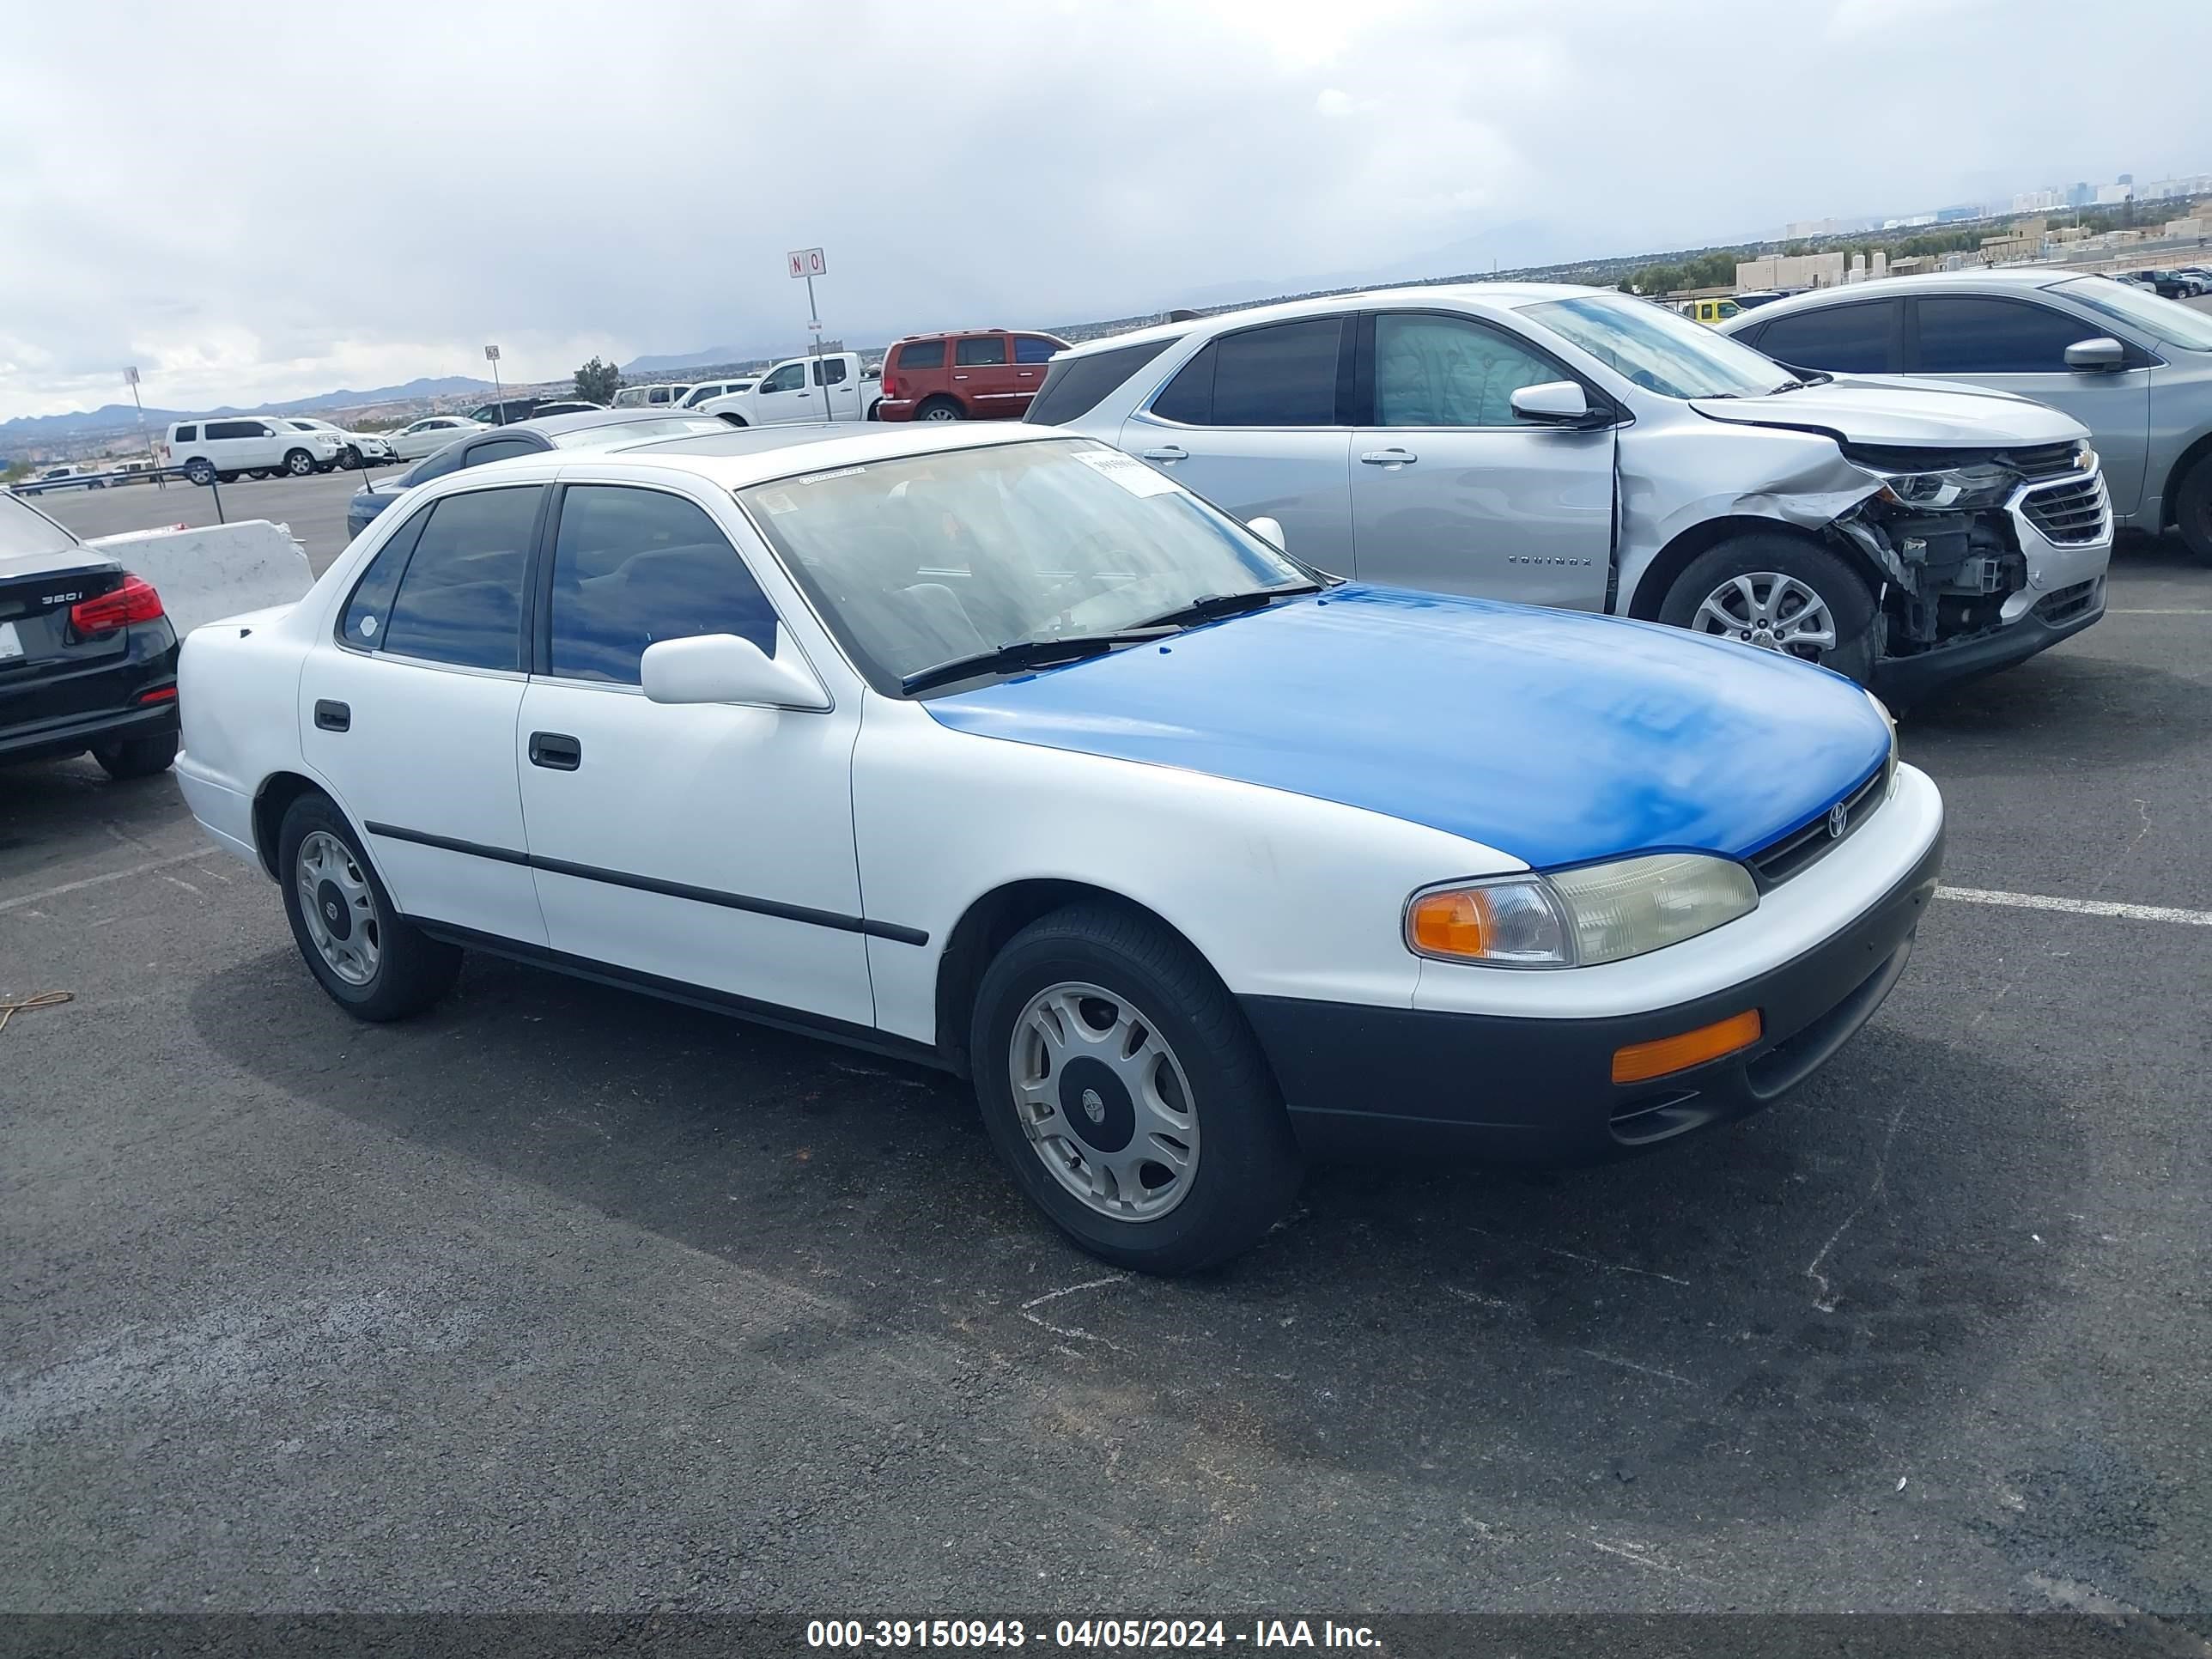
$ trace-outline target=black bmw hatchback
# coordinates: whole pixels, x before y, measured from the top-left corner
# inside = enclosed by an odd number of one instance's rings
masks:
[[[177,679],[179,642],[155,590],[112,557],[82,543],[68,530],[13,495],[0,490],[0,763],[66,757],[89,751],[112,778],[151,775],[169,767],[178,750]]]

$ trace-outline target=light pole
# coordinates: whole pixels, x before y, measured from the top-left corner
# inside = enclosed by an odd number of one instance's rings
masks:
[[[504,425],[503,394],[499,369],[501,354],[499,346],[488,344],[483,348],[486,359],[491,365],[495,378],[495,424]]]
[[[155,453],[149,435],[145,426],[142,400],[139,391],[140,374],[137,366],[130,366],[125,371],[125,380],[131,392],[142,441],[147,444],[149,462],[154,465],[154,478],[157,489],[166,489],[160,465],[160,458]]]

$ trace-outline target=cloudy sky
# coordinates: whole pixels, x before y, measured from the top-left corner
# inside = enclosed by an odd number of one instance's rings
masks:
[[[511,380],[552,379],[595,352],[622,359],[722,343],[801,349],[804,289],[782,274],[786,249],[823,245],[832,274],[820,286],[826,328],[864,337],[987,322],[1042,325],[1272,292],[1310,278],[1637,252],[1758,234],[1793,219],[1910,211],[2054,182],[2212,170],[2212,110],[2195,72],[2212,58],[2212,5],[2173,0],[829,0],[575,6],[520,0],[233,7],[42,3],[11,8],[0,64],[0,420],[119,400],[121,365],[139,364],[149,404],[194,408],[483,370],[482,344],[498,341]]]

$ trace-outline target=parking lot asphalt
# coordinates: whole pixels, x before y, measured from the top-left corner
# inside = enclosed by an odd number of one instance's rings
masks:
[[[2118,1602],[2212,1634],[2212,1142],[2206,1134],[2212,927],[1939,899],[1900,988],[1835,1065],[1767,1113],[1635,1163],[1541,1177],[1477,1168],[1321,1170],[1291,1221],[1225,1272],[1179,1283],[1116,1275],[1061,1243],[1018,1199],[955,1085],[815,1042],[480,958],[432,1016],[374,1029],[340,1014],[298,962],[270,883],[203,844],[169,777],[120,785],[73,761],[0,780],[0,998],[72,991],[0,1030],[0,1605],[10,1609],[773,1608],[817,1614],[1283,1609],[1966,1609]],[[1915,710],[1904,748],[1947,792],[1952,886],[2189,910],[2212,909],[2212,574],[2167,543],[2123,546],[2106,621],[2043,658]],[[240,487],[300,530],[323,480]]]

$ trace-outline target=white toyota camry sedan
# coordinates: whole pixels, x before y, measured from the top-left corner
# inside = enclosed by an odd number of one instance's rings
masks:
[[[1843,678],[1786,657],[1650,624],[1338,581],[1115,449],[1048,429],[949,426],[833,434],[729,432],[614,453],[549,452],[453,473],[412,489],[361,535],[300,603],[196,629],[181,653],[182,787],[210,836],[275,879],[307,969],[337,1002],[366,1020],[402,1018],[438,1000],[474,948],[905,1056],[971,1079],[991,1137],[1027,1196],[1087,1249],[1129,1267],[1183,1272],[1245,1249],[1284,1213],[1311,1152],[1375,1144],[1567,1162],[1651,1149],[1769,1103],[1838,1054],[1903,973],[1942,856],[1943,807],[1874,698]]]

